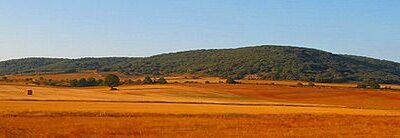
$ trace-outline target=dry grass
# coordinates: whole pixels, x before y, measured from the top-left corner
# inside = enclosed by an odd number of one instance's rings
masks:
[[[318,87],[298,87],[279,85],[266,85],[244,84],[235,85],[219,84],[200,84],[141,85],[121,86],[119,91],[110,91],[105,87],[77,88],[70,88],[16,85],[0,85],[0,137],[116,137],[254,137],[286,137],[290,136],[311,137],[393,137],[400,136],[400,93],[393,91],[356,89],[342,87],[338,88]],[[24,91],[28,89],[34,89],[34,96],[27,96]]]
[[[154,101],[177,102],[198,102],[221,103],[239,103],[262,104],[302,104],[325,105],[330,105],[363,108],[386,109],[400,109],[400,92],[394,92],[383,90],[369,90],[349,88],[334,88],[312,87],[297,87],[274,85],[260,85],[242,84],[238,85],[216,84],[170,84],[166,85],[143,85],[121,86],[119,91],[110,91],[105,87],[77,88],[43,87],[20,85],[0,85],[0,100],[77,100],[86,101],[90,100],[97,101]],[[28,88],[34,90],[34,96],[27,96],[25,92]]]
[[[300,114],[304,113],[317,114],[337,114],[360,115],[400,115],[400,110],[387,110],[365,109],[344,108],[338,107],[312,106],[307,106],[273,105],[233,105],[206,104],[168,103],[134,103],[112,102],[70,102],[38,101],[0,101],[0,114],[16,113],[21,112],[87,112],[132,113],[147,113],[170,114]]]
[[[396,91],[376,90],[359,89],[351,88],[339,88],[317,87],[295,87],[291,86],[269,85],[258,85],[244,84],[236,85],[214,84],[203,85],[199,84],[186,84],[187,87],[201,88],[206,90],[210,90],[230,93],[251,98],[256,98],[261,99],[272,102],[285,103],[295,103],[312,104],[333,105],[337,105],[349,107],[366,108],[393,109],[400,109],[400,92]]]
[[[172,85],[144,85],[120,86],[118,91],[109,91],[109,88],[105,87],[76,88],[58,87],[44,87],[20,85],[0,85],[0,100],[22,100],[26,99],[31,100],[85,100],[108,101],[159,101],[182,102],[248,102],[257,101],[257,100],[225,92],[213,91],[207,91],[207,90],[170,84]],[[34,96],[27,96],[25,91],[31,88],[34,92]]]
[[[364,116],[342,115],[322,115],[300,114],[274,115],[247,115],[235,114],[213,115],[187,115],[183,114],[177,115],[153,114],[132,114],[123,116],[113,115],[106,115],[94,117],[88,116],[71,116],[67,115],[59,116],[33,116],[11,117],[0,117],[0,137],[46,137],[50,136],[57,137],[145,137],[241,137],[309,137],[392,137],[400,136],[400,118],[388,116]]]

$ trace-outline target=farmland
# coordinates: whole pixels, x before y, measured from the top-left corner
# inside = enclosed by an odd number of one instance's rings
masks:
[[[17,136],[68,136],[83,137],[88,135],[96,137],[108,137],[112,136],[125,137],[131,136],[142,137],[177,137],[175,136],[184,137],[284,137],[291,136],[314,137],[338,136],[339,135],[346,137],[375,137],[394,137],[399,135],[400,118],[395,116],[364,116],[346,115],[324,114],[320,115],[310,114],[270,114],[266,115],[224,114],[213,115],[207,114],[186,115],[182,114],[134,114],[116,115],[92,116],[83,114],[80,116],[69,116],[64,114],[60,116],[55,115],[47,116],[42,116],[2,117],[1,125],[7,127],[0,130],[3,137]]]
[[[200,83],[177,83],[162,85],[128,85],[120,86],[118,91],[111,91],[105,86],[78,88],[38,86],[15,84],[0,84],[0,136],[8,137],[17,136],[108,136],[173,137],[177,135],[191,137],[224,136],[236,137],[241,136],[331,136],[339,135],[346,136],[399,136],[400,120],[400,95],[397,90],[372,90],[343,87],[304,87],[288,85],[265,85],[253,83],[232,85],[214,83],[206,84]],[[204,78],[194,80],[216,82],[217,78]],[[34,91],[33,97],[25,95],[28,88]],[[179,82],[192,81],[188,79],[183,80],[175,78],[174,80]]]
[[[205,0],[153,1],[125,0],[121,1],[99,0],[49,1],[0,0],[0,138],[65,138],[69,137],[130,138],[176,138],[185,137],[227,138],[324,137],[400,137],[400,44],[400,6],[400,1],[350,1],[238,0],[213,1]]]

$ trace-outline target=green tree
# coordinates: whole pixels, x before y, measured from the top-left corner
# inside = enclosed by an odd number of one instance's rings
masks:
[[[237,82],[232,78],[228,77],[226,81],[227,84],[236,84]]]
[[[78,80],[77,79],[73,79],[72,81],[71,79],[69,83],[71,87],[78,87],[79,85]]]
[[[376,89],[380,89],[381,87],[379,83],[373,80],[369,79],[366,80],[368,81],[365,81],[362,83],[357,84],[357,88],[367,88]]]
[[[97,80],[93,77],[91,77],[87,79],[87,86],[96,86],[97,84]]]
[[[372,89],[380,89],[380,87],[379,83],[378,83],[375,81],[370,81],[369,83],[368,81],[368,86]]]
[[[152,79],[148,76],[146,76],[143,81],[142,83],[145,84],[153,84],[154,83]]]
[[[100,79],[98,79],[97,82],[97,86],[99,86],[104,85],[104,80]]]
[[[162,77],[158,79],[157,83],[162,84],[167,84],[168,83],[167,80],[163,77]]]
[[[110,74],[106,76],[105,81],[104,80],[105,85],[109,86],[111,90],[113,90],[116,88],[113,88],[119,86],[120,80],[121,79],[117,76],[112,74]]]
[[[85,78],[81,78],[78,82],[78,86],[80,87],[84,87],[88,85],[88,83],[86,79]]]
[[[367,88],[368,86],[364,83],[358,83],[357,86],[357,88]]]

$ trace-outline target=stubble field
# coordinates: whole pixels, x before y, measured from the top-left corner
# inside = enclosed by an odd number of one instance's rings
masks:
[[[348,137],[363,136],[395,137],[400,135],[400,94],[396,91],[356,89],[351,88],[303,87],[272,85],[238,84],[234,85],[222,84],[178,84],[156,85],[141,85],[121,86],[118,91],[110,91],[105,87],[75,88],[54,87],[1,84],[0,89],[0,137],[13,137],[17,136],[28,137],[58,136],[62,137],[79,136],[109,137],[113,136],[124,137],[174,137],[178,136],[187,137],[226,137],[295,136],[312,137],[317,136],[322,137],[339,135]],[[25,92],[28,88],[34,91],[34,96],[27,96]]]

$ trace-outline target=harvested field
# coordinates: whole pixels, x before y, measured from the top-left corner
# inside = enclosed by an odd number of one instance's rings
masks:
[[[52,87],[3,84],[0,87],[0,137],[46,137],[50,136],[69,137],[83,137],[87,136],[102,137],[174,137],[178,135],[184,137],[286,137],[290,136],[313,137],[332,137],[336,136],[351,137],[395,137],[400,135],[400,93],[396,91],[378,90],[369,90],[349,88],[307,87],[298,87],[279,85],[266,85],[244,84],[231,85],[223,84],[178,84],[156,85],[141,85],[121,86],[118,91],[109,91],[107,87],[72,88],[62,87]],[[35,93],[30,97],[24,92],[28,89],[32,89]]]
[[[158,101],[181,102],[244,102],[261,101],[253,98],[249,98],[225,92],[215,91],[211,91],[178,85],[144,85],[120,86],[118,91],[111,91],[106,87],[75,88],[48,87],[44,87],[20,85],[0,85],[0,100],[79,100],[112,101]],[[25,91],[31,88],[34,92],[34,96],[27,96]]]
[[[365,108],[399,109],[400,109],[400,91],[372,90],[365,89],[347,88],[340,88],[318,87],[297,87],[291,86],[269,85],[254,85],[248,84],[232,85],[210,84],[206,85],[196,84],[189,84],[185,87],[190,87],[199,88],[217,91],[230,93],[251,98],[255,98],[262,99],[268,101],[282,103],[295,103],[312,104],[333,105],[350,107]]]
[[[336,136],[349,137],[393,137],[400,136],[400,117],[386,116],[365,116],[324,114],[320,115],[308,114],[293,114],[255,115],[237,114],[203,115],[202,114],[192,115],[178,114],[180,115],[160,114],[134,114],[124,115],[80,116],[72,116],[65,114],[61,116],[31,116],[1,117],[0,126],[0,137],[12,137],[16,136],[25,137],[62,136],[83,137],[87,136],[100,137],[177,137],[185,137],[286,137],[290,136],[303,137],[332,137]]]
[[[338,107],[301,105],[247,105],[225,105],[208,103],[134,103],[112,102],[70,102],[38,101],[0,101],[0,114],[9,114],[23,112],[88,112],[121,113],[146,113],[169,114],[292,114],[296,113],[325,114],[337,114],[360,115],[400,115],[400,110],[388,110],[366,109],[359,109]]]

